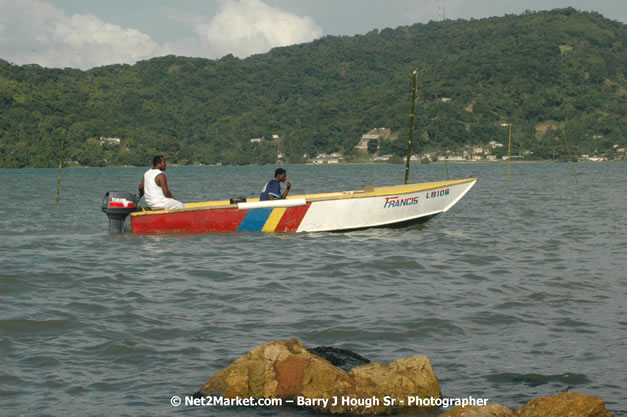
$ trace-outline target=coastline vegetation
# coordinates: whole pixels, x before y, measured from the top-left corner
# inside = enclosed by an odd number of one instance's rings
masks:
[[[322,153],[341,155],[346,162],[366,162],[373,155],[391,155],[389,162],[400,162],[406,153],[413,69],[420,71],[412,153],[427,163],[423,155],[461,154],[494,141],[507,144],[507,130],[502,124],[513,123],[512,155],[525,160],[568,160],[565,134],[574,158],[583,155],[623,159],[627,145],[627,86],[624,72],[627,67],[627,32],[624,24],[593,13],[568,8],[473,20],[448,20],[374,31],[358,36],[327,36],[309,43],[274,49],[267,53],[239,59],[229,55],[217,60],[167,56],[127,65],[109,65],[88,70],[43,68],[37,65],[13,65],[0,59],[0,168],[51,167],[58,165],[63,137],[65,166],[104,166],[147,165],[154,154],[165,154],[172,164],[242,164],[304,163]],[[387,127],[393,133],[363,154],[354,149],[363,134],[376,127]],[[490,150],[498,160],[507,153],[507,145]]]

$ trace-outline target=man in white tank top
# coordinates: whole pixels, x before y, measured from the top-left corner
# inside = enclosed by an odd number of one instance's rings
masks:
[[[153,167],[145,173],[138,187],[140,198],[144,196],[146,202],[151,209],[170,209],[185,208],[184,204],[174,199],[168,187],[166,177],[163,171],[166,171],[167,163],[163,156],[159,155],[153,158]]]

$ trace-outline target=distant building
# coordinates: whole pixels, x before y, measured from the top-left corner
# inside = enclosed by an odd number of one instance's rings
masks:
[[[459,155],[448,155],[450,156],[440,157],[439,156],[438,160],[455,161],[462,161],[464,160],[463,156]]]
[[[120,138],[118,137],[100,137],[100,144],[103,145],[107,144],[110,145],[119,145],[120,143]]]
[[[355,147],[359,152],[364,153],[368,153],[368,142],[371,140],[384,140],[389,137],[391,132],[389,128],[376,128],[363,135],[358,143]]]
[[[251,138],[250,141],[252,143],[260,143],[264,141],[264,138],[262,137],[258,138]]]
[[[498,147],[503,147],[503,144],[495,141],[490,141],[489,144],[492,148],[493,149],[497,148]]]
[[[337,164],[341,162],[344,158],[342,154],[340,153],[335,152],[333,153],[328,155],[325,153],[321,153],[311,160],[310,162],[314,164],[325,164],[323,163],[332,164]]]

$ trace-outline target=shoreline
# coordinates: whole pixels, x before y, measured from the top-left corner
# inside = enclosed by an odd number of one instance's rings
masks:
[[[254,164],[238,165],[210,164],[190,165],[168,164],[171,167],[233,167],[237,166],[241,167],[260,166],[322,166],[345,165],[405,165],[401,162],[396,163],[384,161],[385,162],[347,162],[332,164],[298,163],[286,164],[268,164],[262,165]],[[506,160],[499,160],[495,161],[452,161],[442,162],[438,161],[425,164],[418,162],[409,165],[428,165],[432,164],[436,165],[457,164],[493,164],[506,163]],[[76,169],[99,168],[144,168],[149,165],[113,165],[111,166],[63,166],[62,169]],[[554,163],[568,163],[568,161],[540,160],[534,161],[528,161],[512,160],[511,164],[532,164],[537,163],[541,164]],[[587,164],[592,163],[623,163],[627,161],[623,160],[609,160],[605,161],[575,161],[579,163]],[[58,169],[58,167],[24,167],[20,168],[0,168],[0,170],[17,169]]]

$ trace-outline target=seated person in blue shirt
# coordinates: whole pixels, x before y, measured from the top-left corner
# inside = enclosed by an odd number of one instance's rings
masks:
[[[285,199],[291,188],[291,183],[286,181],[287,175],[286,170],[282,168],[278,168],[275,172],[275,177],[266,183],[260,195],[260,201],[279,199]],[[281,195],[280,186],[280,182],[285,182],[287,189]]]

